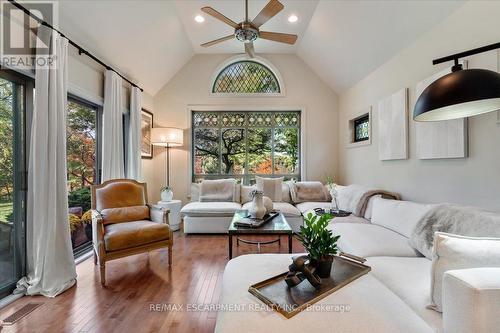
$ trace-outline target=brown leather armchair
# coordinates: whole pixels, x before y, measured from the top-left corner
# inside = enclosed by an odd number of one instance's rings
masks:
[[[173,235],[168,223],[168,210],[157,206],[148,206],[147,201],[147,188],[145,183],[140,183],[134,180],[126,179],[115,179],[91,187],[92,197],[91,207],[92,211],[92,219],[94,263],[99,263],[101,284],[105,286],[105,263],[108,261],[161,248],[168,247],[168,263],[170,268],[172,260]]]

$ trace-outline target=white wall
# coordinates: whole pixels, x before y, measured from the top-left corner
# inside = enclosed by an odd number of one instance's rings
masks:
[[[189,182],[190,178],[189,169],[189,114],[187,110],[188,105],[203,105],[232,106],[236,109],[246,106],[269,107],[289,107],[293,109],[300,107],[305,108],[306,126],[305,132],[306,138],[306,170],[308,179],[324,180],[326,175],[337,176],[337,96],[302,60],[295,55],[275,54],[266,54],[261,56],[273,64],[281,74],[285,83],[285,97],[256,97],[248,98],[240,97],[226,98],[210,96],[209,89],[213,73],[220,64],[233,55],[216,55],[196,55],[154,96],[154,120],[155,126],[171,126],[185,129],[184,146],[179,149],[171,149],[171,184],[174,189],[175,197],[182,200],[187,200]],[[153,200],[159,200],[159,187],[165,183],[165,157],[163,148],[155,148],[154,168],[146,170],[145,175]]]
[[[410,159],[399,161],[378,161],[377,102],[403,87],[410,88],[410,118],[416,100],[415,91],[415,83],[452,64],[432,66],[432,59],[500,41],[500,2],[485,2],[471,1],[461,7],[440,24],[424,35],[353,87],[340,96],[339,164],[341,181],[346,184],[357,183],[379,187],[401,193],[405,199],[427,202],[455,202],[500,211],[500,126],[497,122],[497,114],[493,113],[469,118],[469,157],[464,159],[446,160],[418,160],[416,154],[415,123],[410,119]],[[347,136],[347,123],[350,116],[370,105],[374,106],[373,118],[372,145],[350,149],[346,148]],[[484,68],[498,70],[499,59],[496,51],[470,57],[469,67]]]

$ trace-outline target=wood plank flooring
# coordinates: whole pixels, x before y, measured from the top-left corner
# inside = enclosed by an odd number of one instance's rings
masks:
[[[228,260],[227,235],[185,235],[179,230],[175,235],[172,270],[168,270],[166,249],[113,261],[107,264],[107,288],[101,287],[99,280],[99,270],[91,257],[77,266],[78,280],[77,285],[56,298],[34,297],[23,297],[0,311],[0,319],[5,318],[29,302],[42,302],[46,303],[15,324],[1,329],[2,333],[7,332],[194,332],[213,332],[217,313],[206,311],[186,311],[189,304],[217,304],[219,299],[223,270]],[[276,243],[262,246],[262,253],[286,253],[288,249],[286,238],[282,237],[281,247]],[[234,243],[233,256],[256,252],[256,245],[241,244],[238,248]],[[294,238],[293,249],[295,253],[305,252],[298,241]],[[175,311],[175,307],[183,307]]]

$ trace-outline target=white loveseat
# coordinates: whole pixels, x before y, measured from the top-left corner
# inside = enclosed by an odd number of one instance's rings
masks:
[[[432,261],[422,255],[410,245],[409,238],[412,231],[421,219],[433,206],[401,201],[378,199],[373,200],[371,220],[355,221],[338,218],[333,219],[329,226],[334,234],[341,234],[339,247],[342,251],[367,258],[366,264],[371,267],[371,272],[323,299],[317,305],[338,305],[337,309],[304,311],[288,320],[272,310],[264,311],[257,306],[263,304],[248,292],[249,286],[277,274],[287,271],[292,256],[287,254],[268,254],[240,256],[230,261],[224,271],[221,304],[237,305],[244,311],[220,311],[217,319],[216,332],[337,332],[500,332],[500,268],[484,268],[462,269],[446,272],[443,281],[443,291],[444,297],[442,313],[429,309],[431,289],[431,277]]]

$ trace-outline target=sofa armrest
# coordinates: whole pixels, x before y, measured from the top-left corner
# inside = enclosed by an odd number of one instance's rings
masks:
[[[150,215],[151,221],[159,223],[164,223],[168,225],[169,223],[168,217],[170,210],[157,205],[149,205],[150,209]]]
[[[452,332],[456,333],[467,332],[495,332],[500,326],[500,267],[485,267],[468,269],[452,270],[445,272],[443,279],[443,326],[444,332]]]

